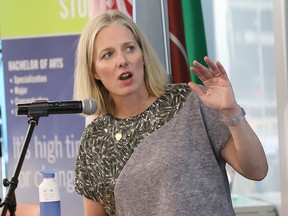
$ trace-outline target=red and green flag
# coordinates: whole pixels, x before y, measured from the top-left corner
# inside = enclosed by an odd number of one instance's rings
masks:
[[[168,7],[169,27],[170,49],[171,69],[172,79],[172,83],[186,83],[190,81],[190,77],[186,47],[183,22],[182,9],[181,2],[173,0],[168,0]]]
[[[204,23],[202,11],[201,0],[182,0],[182,9],[184,25],[186,48],[188,58],[188,62],[189,66],[192,66],[194,60],[196,60],[204,65],[206,65],[204,58],[207,54],[206,40],[205,35]],[[201,84],[202,83],[198,77],[194,73],[190,72],[191,78],[193,82]]]

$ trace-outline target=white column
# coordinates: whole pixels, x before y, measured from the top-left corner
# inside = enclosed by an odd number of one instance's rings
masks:
[[[274,20],[275,42],[275,49],[276,77],[277,103],[278,121],[279,143],[280,168],[281,188],[281,215],[288,215],[288,207],[287,203],[288,197],[288,105],[287,70],[287,24],[288,26],[287,12],[288,12],[286,0],[274,0]]]
[[[169,32],[169,27],[167,9],[167,0],[147,0],[143,1],[133,0],[133,19],[138,25],[147,37],[151,43],[154,49],[159,57],[169,76],[171,76],[170,63],[170,55]]]

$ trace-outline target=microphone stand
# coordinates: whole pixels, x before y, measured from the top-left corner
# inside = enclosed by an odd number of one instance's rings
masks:
[[[25,157],[34,129],[38,124],[38,123],[40,116],[47,116],[48,114],[47,113],[35,112],[33,115],[33,107],[31,113],[28,112],[28,116],[30,116],[30,120],[28,121],[29,125],[24,141],[21,151],[21,153],[15,168],[13,176],[10,181],[7,179],[3,179],[3,185],[8,188],[6,195],[6,197],[2,203],[0,205],[0,207],[4,207],[3,208],[1,216],[6,216],[7,210],[9,210],[10,214],[10,216],[15,216],[16,208],[16,202],[15,191],[17,187],[18,183],[18,178],[24,161]],[[1,198],[0,201],[1,202]]]

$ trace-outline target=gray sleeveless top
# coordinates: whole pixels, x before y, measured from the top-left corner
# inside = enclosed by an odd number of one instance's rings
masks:
[[[176,215],[222,215],[234,215],[230,197],[229,186],[225,169],[225,163],[220,155],[220,151],[227,142],[230,136],[229,130],[221,121],[218,113],[210,110],[204,106],[186,84],[168,85],[167,91],[154,104],[141,114],[135,117],[127,119],[118,119],[109,114],[96,118],[84,131],[80,144],[76,162],[75,176],[76,192],[88,198],[100,202],[104,205],[107,215],[131,216]]]

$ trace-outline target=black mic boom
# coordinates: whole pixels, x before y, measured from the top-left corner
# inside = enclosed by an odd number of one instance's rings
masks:
[[[50,114],[65,114],[82,113],[86,115],[91,115],[95,113],[97,109],[97,104],[96,100],[92,99],[86,99],[82,101],[59,101],[49,102],[45,100],[36,100],[35,102],[24,104],[17,104],[17,113],[18,115],[37,116],[47,116]]]

